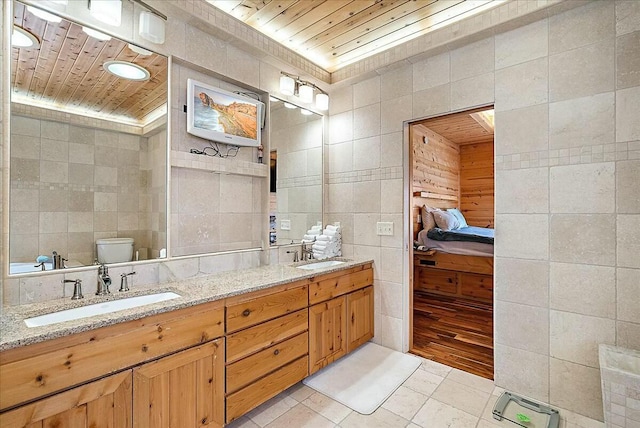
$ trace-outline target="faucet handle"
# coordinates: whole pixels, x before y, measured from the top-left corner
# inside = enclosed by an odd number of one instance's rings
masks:
[[[73,295],[70,299],[75,300],[83,299],[81,284],[82,280],[80,279],[76,279],[74,280],[63,280],[63,283],[74,283],[74,288]]]
[[[136,274],[136,271],[125,274],[126,273],[121,274],[121,282],[119,292],[129,291],[128,282],[128,276]]]

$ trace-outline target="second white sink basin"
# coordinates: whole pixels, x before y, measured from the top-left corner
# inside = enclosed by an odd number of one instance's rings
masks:
[[[299,269],[309,270],[318,269],[336,266],[346,263],[344,261],[334,260],[329,260],[327,261],[316,262],[314,263],[297,266],[295,267]]]
[[[62,322],[90,317],[138,307],[182,297],[178,294],[173,292],[163,292],[154,294],[126,298],[99,303],[51,313],[26,319],[24,321],[27,327],[36,327],[45,326]]]

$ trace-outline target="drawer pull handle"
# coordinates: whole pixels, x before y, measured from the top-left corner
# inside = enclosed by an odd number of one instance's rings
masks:
[[[274,351],[274,355],[276,355],[276,357],[279,353],[279,350],[277,349],[275,350]]]
[[[243,316],[246,317],[250,315],[251,311],[249,309],[245,309],[242,313]]]

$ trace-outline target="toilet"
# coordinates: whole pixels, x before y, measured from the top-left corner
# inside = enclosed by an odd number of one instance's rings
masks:
[[[98,263],[113,263],[128,262],[132,260],[134,243],[134,238],[105,238],[96,240],[97,254]]]

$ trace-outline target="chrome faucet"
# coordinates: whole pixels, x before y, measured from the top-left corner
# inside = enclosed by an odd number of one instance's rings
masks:
[[[296,250],[290,250],[285,252],[288,254],[294,254],[294,257],[293,262],[298,262],[299,260],[298,251]]]
[[[52,264],[52,269],[54,270],[58,269],[62,269],[65,267],[63,262],[68,260],[66,259],[65,259],[55,251],[53,251]]]
[[[129,291],[128,282],[128,276],[136,274],[135,270],[134,272],[133,272],[126,274],[121,274],[121,282],[119,292],[122,292]]]
[[[111,279],[108,273],[108,269],[105,264],[101,264],[98,269],[98,279],[97,290],[96,295],[101,296],[105,295],[110,294],[109,287],[111,283]]]
[[[305,261],[313,259],[313,252],[312,245],[309,245],[305,243],[301,243],[301,257],[302,261]]]
[[[73,300],[77,300],[85,298],[82,294],[81,281],[80,279],[76,279],[74,280],[63,280],[63,283],[74,283],[74,287],[73,296],[70,298]]]

